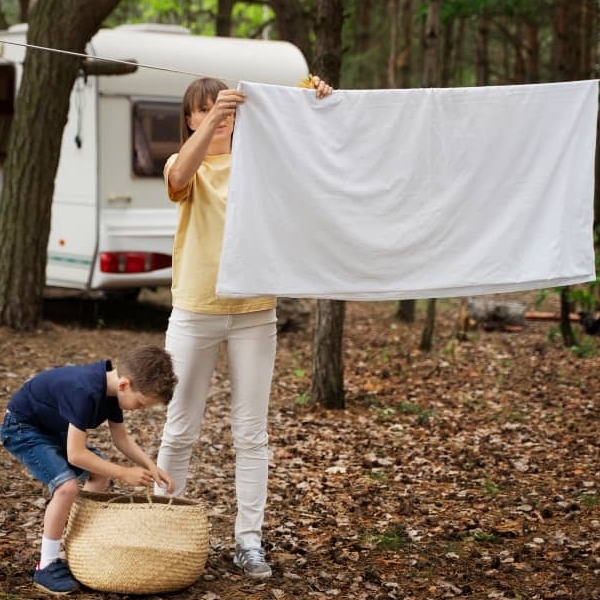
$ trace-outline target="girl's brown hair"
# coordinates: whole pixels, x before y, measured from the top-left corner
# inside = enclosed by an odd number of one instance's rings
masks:
[[[180,136],[182,145],[194,131],[189,128],[187,120],[193,111],[202,109],[210,98],[214,103],[220,90],[228,89],[226,85],[223,81],[213,78],[202,78],[194,81],[189,85],[182,99],[180,121]]]

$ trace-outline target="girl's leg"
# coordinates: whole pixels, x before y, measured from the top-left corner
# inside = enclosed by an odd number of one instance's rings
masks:
[[[166,335],[166,349],[172,356],[174,368],[178,381],[173,397],[167,408],[167,415],[157,460],[157,464],[173,478],[175,484],[174,495],[183,495],[194,443],[197,439],[208,392],[218,353],[220,342],[224,339],[227,317],[218,315],[204,315],[173,308]],[[155,494],[163,494],[164,490],[155,485]]]
[[[261,547],[262,528],[267,494],[268,462],[268,442],[267,423],[269,399],[276,349],[276,312],[271,310],[232,316],[228,340],[229,373],[232,390],[232,431],[236,453],[236,478],[237,514],[235,528],[236,543],[245,548]]]

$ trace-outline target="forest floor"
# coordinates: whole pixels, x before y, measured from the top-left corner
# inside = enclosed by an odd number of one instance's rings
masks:
[[[595,342],[574,327],[580,341],[577,351],[564,349],[554,321],[531,320],[520,332],[472,330],[465,342],[457,340],[458,300],[439,300],[433,351],[418,351],[424,310],[419,306],[415,324],[397,322],[394,302],[364,303],[348,302],[344,336],[345,410],[327,410],[309,405],[312,319],[304,330],[280,333],[270,413],[271,471],[264,539],[274,576],[265,582],[253,582],[242,576],[232,564],[234,519],[233,456],[229,429],[228,384],[225,363],[216,377],[189,478],[187,496],[204,499],[210,526],[210,549],[204,573],[186,590],[142,598],[182,600],[383,599],[417,600],[450,598],[497,599],[562,599],[591,600],[600,598],[600,402],[600,365]],[[38,370],[65,363],[82,363],[119,355],[134,344],[163,342],[170,307],[161,296],[149,293],[135,304],[57,299],[45,301],[45,319],[37,332],[22,333],[0,328],[0,411],[20,384]],[[47,598],[30,584],[38,554],[45,492],[6,451],[0,449],[0,600]],[[132,434],[154,456],[158,448],[165,409],[139,411],[126,416]],[[79,600],[115,600],[124,596],[83,588],[72,596]],[[95,442],[115,460],[105,428],[99,428]]]

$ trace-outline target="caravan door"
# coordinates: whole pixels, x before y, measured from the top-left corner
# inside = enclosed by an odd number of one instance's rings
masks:
[[[98,178],[97,82],[95,77],[78,77],[72,91],[68,119],[63,135],[59,162],[55,182],[46,271],[46,285],[51,286],[88,290],[97,250],[98,212],[97,202]]]

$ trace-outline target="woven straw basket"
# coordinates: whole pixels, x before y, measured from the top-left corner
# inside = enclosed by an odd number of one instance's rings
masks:
[[[175,497],[153,496],[128,496],[106,493],[95,493],[80,491],[70,512],[64,540],[67,561],[74,577],[83,584],[95,590],[120,593],[147,594],[180,590],[194,583],[203,571],[208,553],[208,525],[206,512],[202,503]]]

